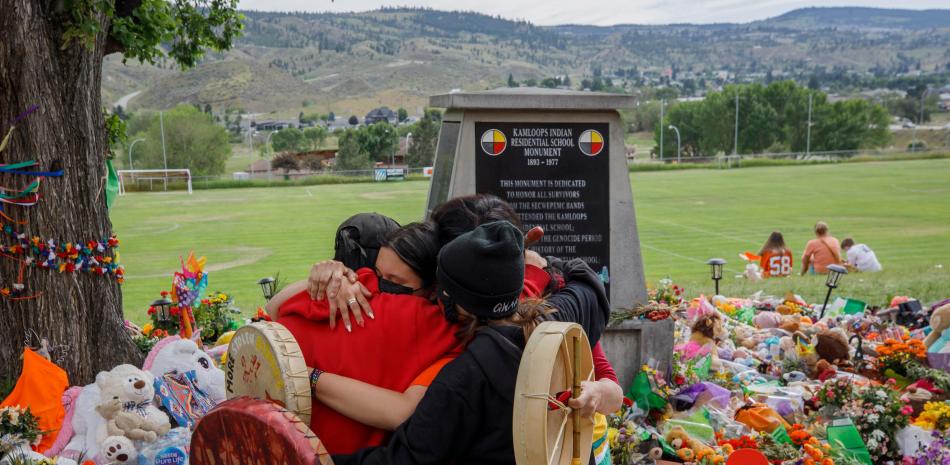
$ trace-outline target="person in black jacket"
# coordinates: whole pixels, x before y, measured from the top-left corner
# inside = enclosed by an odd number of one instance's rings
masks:
[[[512,430],[514,392],[522,351],[533,328],[542,320],[569,321],[579,323],[587,333],[592,345],[599,340],[609,315],[609,307],[603,298],[603,284],[583,278],[585,265],[574,263],[569,268],[579,279],[567,280],[566,286],[546,301],[517,301],[523,285],[524,265],[523,234],[505,220],[482,225],[447,244],[440,253],[438,266],[439,298],[445,307],[446,317],[461,322],[465,335],[471,339],[465,351],[441,370],[410,418],[397,429],[387,445],[364,449],[352,455],[336,455],[332,458],[337,465],[404,464],[515,464]]]

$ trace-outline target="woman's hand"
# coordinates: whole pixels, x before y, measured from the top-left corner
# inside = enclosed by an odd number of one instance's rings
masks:
[[[339,290],[345,277],[351,284],[357,282],[357,278],[355,273],[340,262],[332,260],[327,260],[316,263],[312,266],[308,280],[310,297],[314,300],[321,300],[328,297],[331,300],[335,297]]]
[[[544,269],[548,266],[547,261],[535,251],[525,249],[525,265],[533,265],[539,268]]]
[[[591,417],[595,412],[607,415],[611,414],[619,410],[622,404],[623,396],[622,390],[617,383],[609,379],[602,379],[595,381],[581,381],[581,387],[582,391],[580,396],[574,399],[569,400],[568,405],[573,409],[578,410],[583,417]]]
[[[341,321],[348,332],[352,332],[351,313],[353,318],[360,327],[364,326],[363,313],[371,319],[375,318],[371,307],[367,299],[373,294],[360,282],[350,283],[347,279],[343,279],[335,296],[329,299],[329,325],[331,329],[335,329],[337,312],[339,312]]]

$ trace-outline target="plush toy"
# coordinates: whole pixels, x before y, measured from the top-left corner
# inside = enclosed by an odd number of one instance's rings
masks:
[[[832,364],[838,365],[845,363],[849,363],[850,356],[847,336],[840,327],[821,331],[817,335],[817,341],[815,348],[819,359],[824,360]]]
[[[758,313],[754,318],[753,322],[756,327],[760,329],[765,329],[778,327],[782,323],[783,319],[782,315],[776,312],[768,311]]]
[[[947,329],[950,328],[950,304],[946,304],[933,310],[929,318],[931,331],[924,340],[925,346],[930,349],[939,341],[947,339]],[[940,351],[943,347],[938,347],[935,351]]]
[[[194,341],[176,336],[172,336],[163,339],[152,348],[142,368],[158,378],[169,373],[183,374],[189,371],[195,371],[198,388],[205,392],[214,402],[218,403],[226,399],[224,372],[216,366],[211,357],[199,348]]]
[[[718,356],[718,349],[717,345],[726,335],[721,316],[717,311],[716,313],[706,314],[698,318],[691,328],[690,342],[697,344],[702,347],[710,346],[711,363],[710,367],[715,370],[719,370],[722,366]]]
[[[682,426],[673,426],[664,437],[666,443],[676,451],[678,457],[685,461],[691,462],[697,461],[699,457],[703,457],[714,452],[712,448],[698,441],[692,439]]]
[[[753,328],[745,325],[738,325],[734,328],[733,335],[733,339],[737,347],[745,348],[750,350],[755,348],[758,342],[754,339],[755,331]]]
[[[152,375],[128,364],[118,366],[108,372],[100,372],[95,379],[100,391],[101,401],[96,409],[106,420],[105,431],[99,431],[100,440],[105,440],[107,436],[124,436],[130,439],[151,442],[169,431],[170,425],[168,417],[153,404],[154,392]]]
[[[138,454],[131,440],[123,436],[109,436],[102,442],[101,451],[102,452],[100,461],[106,465],[121,464],[128,462],[134,463]]]
[[[823,382],[833,377],[838,373],[834,365],[823,359],[817,361],[813,370],[813,378],[819,380]]]
[[[783,315],[779,328],[780,328],[790,333],[795,333],[801,329],[801,318],[797,315]]]

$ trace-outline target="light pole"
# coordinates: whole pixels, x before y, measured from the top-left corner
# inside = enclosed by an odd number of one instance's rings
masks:
[[[806,131],[806,156],[810,155],[810,143],[812,120],[813,94],[809,91],[808,112],[808,119]]]
[[[660,160],[662,161],[664,157],[664,151],[663,153],[664,143],[664,130],[663,132],[664,115],[665,99],[661,100],[660,115],[659,126],[660,124],[660,136],[659,140]]]
[[[848,274],[847,268],[843,266],[835,264],[832,264],[827,266],[828,275],[825,284],[828,289],[819,317],[819,321],[823,318],[833,289],[837,288],[839,283],[840,277],[843,275]]]
[[[164,168],[166,170],[168,169],[167,162],[167,155],[165,143],[164,127],[163,122],[163,112],[160,112],[160,125],[162,145],[163,154]],[[166,178],[166,187],[167,185],[167,176]]]
[[[266,147],[268,153],[271,153],[272,150],[269,142],[271,138],[277,131],[272,131],[270,132],[269,132],[265,140],[265,149]]]
[[[721,258],[713,258],[707,261],[707,263],[711,268],[711,277],[715,284],[715,295],[719,295],[719,282],[723,276],[723,268],[727,261]]]
[[[677,164],[681,163],[681,142],[680,133],[678,129],[678,128],[673,125],[669,125],[669,129],[673,130],[675,132],[677,140]]]
[[[255,132],[253,128],[249,127],[248,130],[249,147],[250,151],[249,155],[252,160],[253,158],[253,136]]]
[[[922,92],[920,100],[920,109],[918,121],[917,125],[914,126],[913,131],[913,135],[912,152],[917,152],[918,142],[917,136],[918,126],[922,125],[924,113],[924,105],[926,97],[930,90],[929,86]]]
[[[140,138],[135,140],[130,144],[129,149],[129,169],[131,170],[133,169],[132,156],[132,151],[135,144],[137,143],[145,140],[144,138]]]
[[[735,113],[734,136],[734,148],[733,155],[738,155],[738,141],[739,119],[739,90],[736,86],[735,107]]]

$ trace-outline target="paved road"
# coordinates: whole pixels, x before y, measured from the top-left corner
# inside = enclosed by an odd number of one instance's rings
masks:
[[[142,92],[143,91],[137,91],[130,93],[121,97],[115,102],[114,106],[120,106],[124,109],[128,109],[128,104],[130,100]]]

